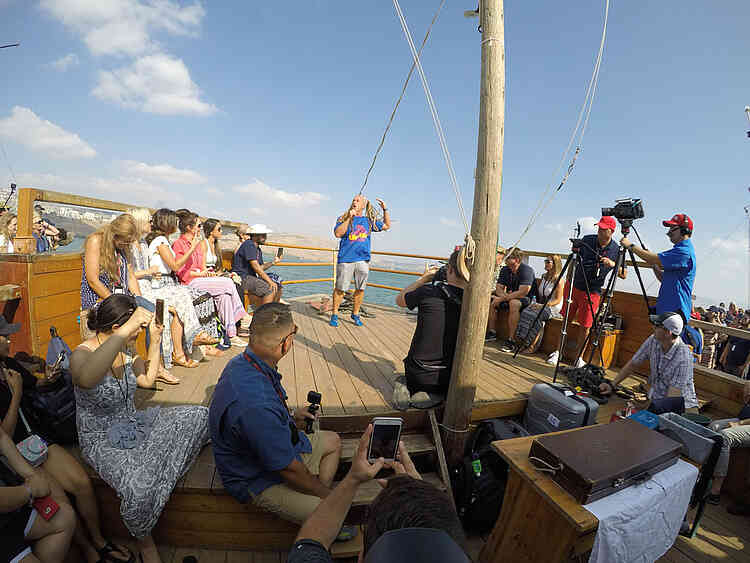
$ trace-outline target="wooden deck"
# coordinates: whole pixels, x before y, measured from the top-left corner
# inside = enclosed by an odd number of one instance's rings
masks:
[[[391,403],[395,378],[403,375],[403,359],[407,354],[416,323],[416,316],[394,308],[366,305],[366,309],[376,314],[375,318],[364,318],[365,325],[357,328],[344,314],[337,329],[328,325],[328,315],[320,315],[309,304],[295,300],[291,305],[298,330],[292,351],[279,363],[279,370],[283,376],[282,382],[289,396],[289,407],[305,405],[308,391],[315,390],[322,394],[322,414],[327,421],[342,418],[367,421],[371,416],[394,412]],[[473,417],[477,419],[521,414],[525,407],[527,394],[536,382],[551,382],[554,368],[545,363],[541,357],[519,356],[514,359],[511,354],[501,352],[495,343],[486,345],[480,367]],[[209,404],[216,383],[226,362],[242,350],[234,347],[222,358],[203,363],[196,369],[175,368],[174,372],[183,382],[175,387],[157,383],[157,390],[138,389],[136,401],[139,408],[153,404]]]

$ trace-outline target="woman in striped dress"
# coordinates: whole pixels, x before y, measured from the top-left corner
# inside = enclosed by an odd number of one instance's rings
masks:
[[[189,287],[210,293],[215,301],[219,317],[226,330],[232,345],[243,347],[247,346],[247,342],[237,338],[237,332],[236,323],[248,316],[238,295],[234,284],[230,278],[221,276],[205,268],[205,255],[201,252],[195,252],[194,249],[200,246],[198,238],[202,226],[197,215],[189,211],[179,212],[179,227],[182,234],[178,240],[174,242],[172,247],[178,260],[182,260],[187,256],[181,268],[177,270],[177,275],[181,282]]]

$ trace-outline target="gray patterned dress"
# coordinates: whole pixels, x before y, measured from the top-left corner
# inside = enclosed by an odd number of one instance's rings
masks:
[[[200,331],[201,327],[197,313],[193,305],[193,296],[187,288],[174,283],[167,283],[166,279],[162,280],[162,286],[158,288],[152,288],[151,277],[148,276],[137,281],[142,296],[153,303],[159,298],[164,300],[166,308],[172,307],[177,311],[177,315],[183,325],[184,331],[184,346],[187,357],[191,355],[194,340]],[[132,249],[133,267],[136,272],[149,269],[148,249],[144,241],[133,245]],[[172,365],[173,347],[171,332],[168,328],[171,324],[167,322],[162,335],[161,351],[164,365],[166,369],[171,369]]]
[[[150,433],[140,445],[132,449],[119,449],[111,446],[108,439],[108,431],[114,424],[136,415],[134,400],[136,381],[130,356],[126,356],[125,379],[114,379],[111,369],[96,387],[87,389],[75,386],[77,412],[76,417],[81,453],[102,479],[114,489],[121,500],[120,512],[124,523],[134,537],[141,538],[150,534],[158,519],[176,484],[187,472],[208,440],[208,408],[201,406],[180,406],[160,409],[154,420]]]

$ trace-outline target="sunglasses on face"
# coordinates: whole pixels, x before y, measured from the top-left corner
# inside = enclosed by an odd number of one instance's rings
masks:
[[[548,259],[544,259],[544,263],[552,263],[553,261],[554,260]]]

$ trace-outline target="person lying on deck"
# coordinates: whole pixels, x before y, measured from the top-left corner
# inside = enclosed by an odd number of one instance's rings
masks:
[[[697,413],[699,405],[694,387],[692,350],[680,338],[684,325],[681,314],[677,312],[649,316],[654,326],[654,332],[641,346],[613,380],[613,386],[604,382],[599,386],[602,394],[609,395],[617,385],[634,372],[636,367],[648,359],[650,364],[649,386],[650,411],[659,414],[666,412],[692,412]]]
[[[333,559],[328,551],[349,510],[357,490],[360,485],[373,479],[382,468],[390,466],[397,474],[391,478],[377,480],[383,489],[369,507],[363,541],[364,545],[358,559],[359,563],[412,563],[426,561],[433,563],[466,563],[470,561],[465,552],[465,535],[457,514],[448,495],[423,480],[411,460],[403,442],[399,442],[398,461],[388,463],[381,459],[370,465],[367,458],[368,444],[373,428],[370,424],[361,438],[350,470],[344,479],[318,507],[302,527],[287,557],[287,563],[332,563]]]
[[[408,355],[404,360],[404,365],[406,384],[396,381],[393,399],[395,408],[406,409],[410,404],[424,408],[429,408],[442,401],[448,390],[456,344],[463,292],[470,276],[464,260],[464,251],[461,247],[452,253],[445,270],[446,282],[434,281],[438,271],[433,269],[424,274],[415,282],[402,290],[396,298],[396,303],[399,307],[418,308],[417,323]]]
[[[281,382],[282,376],[277,370],[278,362],[292,349],[297,329],[288,304],[269,303],[259,307],[254,313],[250,328],[249,343],[245,351],[228,362],[216,386],[210,407],[209,423],[215,461],[225,489],[241,503],[252,502],[284,519],[301,524],[330,493],[341,454],[341,442],[337,433],[320,430],[309,435],[302,431],[307,420],[316,418],[304,407],[291,412],[287,404],[287,396]]]

